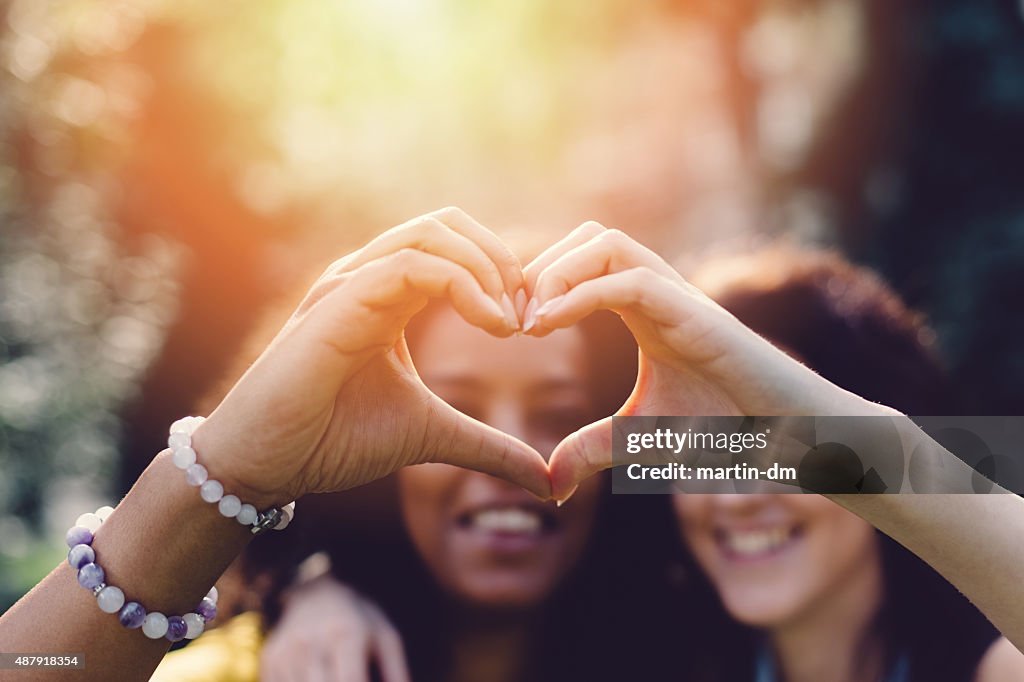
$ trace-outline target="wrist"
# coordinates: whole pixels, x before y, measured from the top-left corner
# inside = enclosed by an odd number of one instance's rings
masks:
[[[273,507],[281,508],[295,499],[295,495],[288,492],[283,485],[276,485],[270,479],[269,467],[263,466],[246,456],[249,446],[220,427],[219,423],[207,420],[196,429],[192,436],[192,446],[207,469],[210,478],[221,482],[225,494],[234,495],[262,512]]]
[[[137,600],[156,610],[167,612],[184,612],[194,607],[221,574],[252,538],[251,533],[237,523],[220,515],[214,507],[203,502],[174,465],[169,452],[161,452],[153,461],[96,535],[93,545],[98,556],[103,556],[108,581],[121,586]]]

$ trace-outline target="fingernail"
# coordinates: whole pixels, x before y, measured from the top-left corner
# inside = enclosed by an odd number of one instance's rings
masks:
[[[519,318],[515,310],[512,300],[507,293],[503,293],[501,299],[501,306],[505,318],[508,322],[510,328],[517,331],[520,327]]]
[[[574,486],[564,498],[556,502],[557,507],[560,507],[564,505],[576,491],[578,489],[578,485]]]
[[[542,317],[555,309],[565,296],[561,295],[551,299],[538,308],[536,312],[536,317]]]
[[[535,326],[536,322],[536,312],[538,305],[537,299],[531,298],[525,310],[522,331],[527,332]]]
[[[515,309],[518,317],[522,320],[527,304],[527,296],[524,287],[517,290],[515,297]]]

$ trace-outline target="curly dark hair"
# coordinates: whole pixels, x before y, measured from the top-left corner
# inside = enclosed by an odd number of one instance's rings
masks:
[[[911,415],[943,414],[951,403],[945,371],[934,346],[935,337],[920,315],[909,309],[873,271],[854,265],[834,252],[780,245],[757,252],[715,260],[695,275],[695,282],[744,323],[837,385]],[[973,680],[979,661],[999,634],[983,615],[948,582],[915,555],[879,532],[886,595],[871,630],[881,644],[887,669],[901,656],[908,658],[911,681],[967,682]],[[762,634],[729,618],[714,589],[690,555],[682,550],[675,558],[677,571],[687,577],[676,588],[677,608],[700,614],[701,627],[692,629],[693,644],[702,654],[690,679],[713,682],[750,679]]]

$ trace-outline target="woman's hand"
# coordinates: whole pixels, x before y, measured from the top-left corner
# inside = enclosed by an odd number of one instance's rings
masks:
[[[446,462],[500,476],[545,498],[550,492],[544,459],[528,445],[459,413],[429,391],[416,374],[402,332],[409,319],[432,297],[444,297],[470,323],[499,336],[509,336],[519,327],[511,300],[523,283],[519,260],[496,236],[458,209],[442,209],[389,230],[358,251],[332,264],[314,285],[282,331],[194,435],[197,450],[213,476],[221,478],[227,489],[256,505],[282,504],[307,493],[347,489],[380,478],[404,466],[430,461]]]
[[[400,635],[378,606],[329,576],[323,576],[294,588],[288,594],[282,618],[267,639],[261,655],[261,681],[266,682],[317,682],[323,680],[338,682],[369,682],[372,667],[376,667],[383,682],[408,682],[410,678]]]
[[[610,309],[620,314],[640,345],[637,385],[617,415],[755,415],[869,414],[869,403],[831,384],[763,339],[691,284],[660,257],[621,232],[592,222],[586,223],[544,252],[525,269],[527,288],[532,296],[524,320],[524,332],[539,336],[574,324],[598,309]],[[611,417],[581,429],[560,444],[549,461],[553,498],[564,499],[581,479],[611,466]]]

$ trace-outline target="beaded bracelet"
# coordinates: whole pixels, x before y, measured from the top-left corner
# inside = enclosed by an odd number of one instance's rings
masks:
[[[81,515],[66,535],[66,541],[69,547],[68,562],[76,570],[79,584],[93,593],[101,610],[106,613],[117,613],[121,625],[128,629],[141,629],[149,639],[165,638],[171,642],[177,642],[183,639],[194,639],[204,632],[205,625],[216,617],[218,594],[216,586],[211,589],[194,611],[181,616],[167,616],[158,612],[149,612],[136,601],[127,602],[124,592],[120,588],[105,583],[105,572],[98,562],[92,544],[95,532],[114,509],[106,505],[95,512]]]
[[[174,421],[169,430],[168,446],[172,451],[172,461],[176,467],[185,471],[186,479],[189,485],[200,488],[200,496],[205,502],[218,504],[219,513],[228,518],[235,518],[240,524],[252,526],[251,532],[257,535],[271,528],[275,530],[284,530],[290,523],[294,515],[295,502],[293,501],[281,508],[272,508],[260,513],[253,505],[242,503],[237,496],[229,494],[225,495],[223,485],[218,481],[209,478],[207,469],[197,462],[197,453],[191,446],[192,435],[197,427],[206,420],[202,417],[190,416]]]

